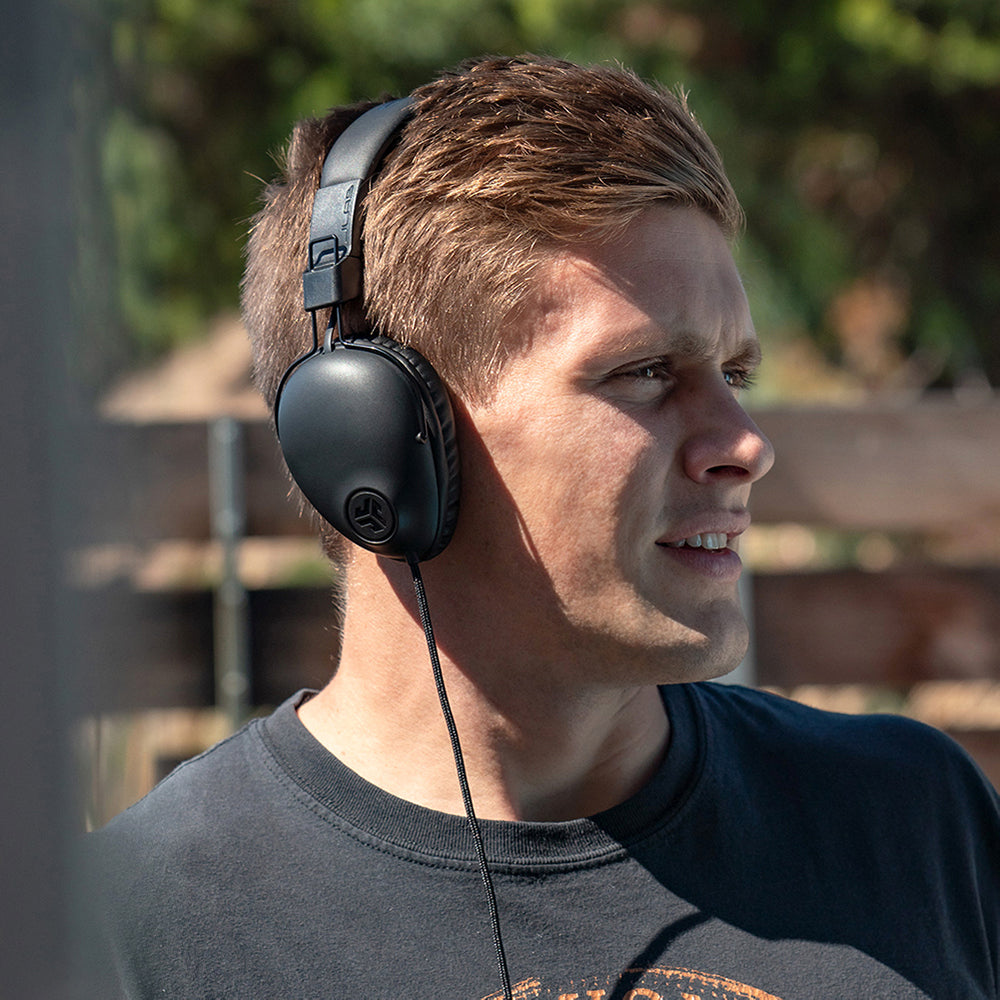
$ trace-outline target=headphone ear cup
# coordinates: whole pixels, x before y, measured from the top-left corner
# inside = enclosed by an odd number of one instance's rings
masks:
[[[429,405],[434,416],[432,423],[437,433],[438,448],[434,451],[435,461],[435,478],[438,489],[440,516],[435,541],[421,561],[425,561],[439,554],[451,539],[457,523],[461,488],[460,463],[454,412],[448,391],[433,365],[417,350],[385,336],[372,334],[370,342],[402,360],[409,365],[420,391],[424,405]]]
[[[276,427],[286,465],[305,496],[321,515],[350,540],[381,555],[425,561],[440,553],[451,538],[457,520],[460,485],[458,452],[452,408],[445,387],[428,361],[419,352],[378,335],[349,342],[335,340],[329,348],[311,353],[291,367],[282,380],[275,406]]]

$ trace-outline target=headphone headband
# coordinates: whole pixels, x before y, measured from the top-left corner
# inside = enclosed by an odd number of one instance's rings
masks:
[[[316,311],[360,296],[362,271],[361,206],[375,172],[411,112],[411,99],[405,98],[371,108],[346,128],[327,153],[312,213],[307,268],[303,275],[304,306],[313,316],[314,346],[284,373],[275,401],[275,425],[288,469],[310,503],[335,528],[357,544],[385,556],[413,561],[433,558],[447,545],[456,524],[460,490],[459,464],[453,414],[447,390],[428,361],[415,350],[374,332],[357,339],[333,337],[340,320],[333,316],[324,342],[316,338]]]
[[[315,196],[311,220],[307,270],[303,274],[304,307],[308,312],[357,298],[361,290],[361,221],[360,202],[381,160],[411,114],[412,98],[406,97],[377,106],[364,113],[348,126],[332,146],[324,162],[320,185]]]

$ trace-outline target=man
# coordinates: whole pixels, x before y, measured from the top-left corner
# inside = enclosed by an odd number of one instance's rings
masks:
[[[904,720],[833,716],[750,691],[705,683],[737,665],[748,641],[736,591],[750,488],[771,466],[772,449],[738,402],[759,361],[758,343],[729,246],[741,214],[716,152],[681,100],[618,70],[530,58],[479,60],[416,90],[386,142],[364,203],[363,298],[323,271],[327,238],[312,208],[327,151],[361,109],[341,109],[295,129],[284,180],[269,189],[250,241],[243,301],[261,390],[273,405],[289,466],[314,505],[325,508],[320,480],[346,447],[303,460],[297,450],[354,417],[339,410],[345,389],[295,412],[301,364],[311,373],[376,327],[423,373],[417,350],[441,376],[451,403],[462,482],[456,517],[424,551],[350,545],[325,524],[326,548],[343,569],[343,630],[338,668],[322,692],[305,692],[174,774],[100,835],[116,959],[127,996],[211,997],[677,998],[996,997],[1000,994],[1000,808],[983,777],[944,736]],[[435,436],[452,420],[432,387],[420,408]],[[418,562],[432,613],[443,698],[432,671]],[[302,268],[307,307],[331,332],[309,352],[310,317],[302,307]],[[352,179],[329,202],[365,193]],[[461,749],[441,715],[440,700],[457,725]],[[456,757],[480,820],[471,820]],[[343,529],[366,531],[374,509]]]

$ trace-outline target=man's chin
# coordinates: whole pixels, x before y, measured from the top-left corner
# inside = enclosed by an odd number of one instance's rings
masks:
[[[749,644],[749,631],[742,613],[737,611],[724,625],[716,622],[715,627],[688,631],[685,641],[672,643],[660,651],[660,661],[662,677],[657,683],[682,683],[717,679],[732,673],[744,660]]]
[[[714,603],[683,615],[646,606],[645,614],[624,622],[620,620],[578,623],[574,631],[575,640],[569,659],[574,660],[577,680],[615,681],[630,684],[657,684],[680,683],[715,679],[731,672],[743,661],[748,645],[749,631],[739,603],[734,599]]]

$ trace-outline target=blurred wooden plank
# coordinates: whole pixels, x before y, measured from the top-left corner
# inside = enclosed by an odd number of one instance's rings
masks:
[[[296,588],[250,592],[251,656],[253,675],[253,702],[258,705],[276,705],[303,687],[321,688],[334,672],[340,644],[338,617],[333,596],[328,588]]]
[[[853,570],[796,574],[755,575],[753,582],[757,674],[760,683],[784,688],[802,684],[843,684],[860,683],[905,688],[919,681],[1000,677],[1000,569],[971,570],[918,568],[871,573]]]
[[[212,595],[210,591],[133,592],[120,585],[87,593],[89,625],[87,654],[102,667],[98,675],[91,678],[78,709],[81,714],[161,708],[201,708],[214,704]],[[298,588],[251,591],[248,595],[251,628],[250,655],[253,680],[252,702],[256,705],[275,705],[302,687],[321,687],[333,672],[339,644],[333,596],[326,588]]]
[[[808,684],[858,684],[905,689],[928,680],[1000,678],[1000,570],[918,570],[871,574],[849,571],[803,575],[757,576],[754,581],[759,682],[785,689]],[[207,591],[136,593],[118,587],[90,593],[90,657],[106,666],[78,706],[80,714],[160,708],[200,708],[212,705],[212,595]],[[335,605],[328,587],[253,591],[249,594],[254,705],[276,705],[301,687],[321,687],[333,671],[339,642]],[[948,730],[967,750],[1000,788],[1000,729]]]
[[[98,664],[98,673],[90,679],[82,694],[79,714],[116,712],[153,708],[198,708],[211,705],[214,699],[212,612],[212,594],[206,591],[136,592],[121,584],[84,593],[89,611],[85,638],[89,663]]]
[[[756,576],[753,580],[756,654],[759,683],[784,688],[807,684],[869,684],[903,689],[927,680],[1000,679],[1000,570],[912,570],[873,574],[851,571]],[[132,593],[121,587],[91,593],[92,656],[108,668],[92,689],[94,708],[203,706],[212,704],[212,600],[210,592]],[[302,686],[321,686],[332,672],[338,647],[337,616],[330,590],[316,587],[253,591],[249,592],[254,703],[273,705]]]
[[[244,436],[246,499],[246,534],[251,536],[312,535],[316,533],[309,517],[300,516],[297,501],[290,499],[291,483],[271,421],[258,421],[243,423]]]
[[[167,537],[202,539],[209,538],[209,517],[207,455],[207,425],[203,423],[153,424],[143,425],[100,422],[92,436],[94,452],[87,464],[94,484],[81,496],[81,515],[88,541],[140,542]]]
[[[984,729],[982,730],[947,730],[948,734],[967,751],[995,787],[1000,791],[1000,729]]]
[[[94,486],[83,495],[81,513],[87,539],[93,544],[104,542],[141,543],[164,539],[207,540],[210,536],[209,451],[209,424],[201,423],[134,424],[103,422],[94,429],[94,452],[88,463]],[[246,534],[256,536],[308,535],[314,533],[308,519],[299,516],[296,504],[289,500],[289,483],[271,423],[264,421],[242,422],[246,500]]]
[[[869,407],[850,409],[767,409],[752,414],[774,445],[778,456],[774,469],[754,488],[753,511],[758,523],[796,522],[850,530],[933,531],[973,522],[1000,522],[1000,401],[961,405],[950,396],[926,398],[905,407]],[[91,540],[138,542],[167,538],[206,539],[209,535],[207,424],[202,423],[128,424],[105,422],[96,428],[94,453],[89,462],[96,484],[81,500],[97,497],[83,513]],[[311,527],[288,499],[289,485],[270,421],[244,422],[247,533],[253,535],[311,534]]]
[[[907,406],[871,406],[854,409],[771,409],[753,413],[753,417],[775,446],[777,458],[773,468],[754,488],[752,507],[756,521],[771,523],[787,521],[851,530],[935,531],[984,519],[1000,524],[1000,404],[995,400],[964,406],[951,396],[927,397]]]

